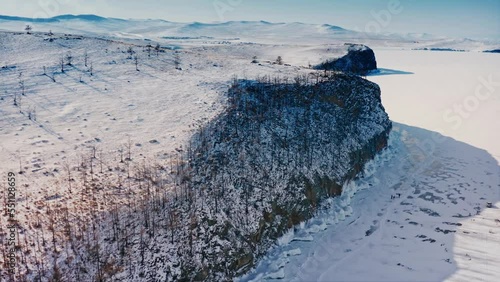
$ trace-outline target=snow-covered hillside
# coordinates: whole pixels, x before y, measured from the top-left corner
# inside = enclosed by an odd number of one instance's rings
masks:
[[[144,178],[144,165],[161,168],[165,185],[173,184],[169,173],[183,151],[194,130],[218,114],[225,104],[222,94],[226,91],[233,77],[252,78],[263,75],[280,75],[292,77],[307,71],[300,68],[269,63],[277,58],[266,54],[266,46],[233,46],[193,47],[175,51],[167,48],[152,51],[150,56],[146,46],[84,36],[2,33],[0,37],[0,83],[1,95],[0,104],[1,164],[2,172],[16,172],[19,185],[17,215],[23,234],[29,234],[25,248],[40,244],[39,254],[49,252],[47,227],[50,217],[39,214],[41,210],[60,209],[63,202],[70,218],[77,222],[89,222],[88,201],[92,201],[103,210],[113,209],[113,205],[130,207],[130,194],[138,206],[146,190],[139,189],[147,187],[134,179]],[[66,246],[68,233],[60,233],[54,227],[54,250],[68,248],[86,253],[83,246]],[[19,269],[40,269],[36,257],[29,257]],[[91,258],[71,257],[75,265],[81,263],[92,272]],[[34,242],[37,229],[29,226],[40,226],[42,235]],[[89,190],[102,196],[88,200]],[[260,64],[250,62],[259,54]],[[80,185],[91,187],[81,194]],[[132,239],[137,231],[129,230]],[[7,222],[2,216],[2,225]],[[131,190],[132,185],[140,188]]]
[[[380,102],[380,91],[377,85],[356,76],[339,74],[327,77],[311,69],[274,62],[267,50],[269,46],[239,44],[235,46],[195,47],[173,50],[76,35],[3,33],[2,46],[7,63],[2,68],[2,107],[3,161],[7,170],[19,172],[25,190],[19,192],[19,226],[25,241],[24,247],[41,244],[38,255],[25,257],[26,270],[18,273],[31,278],[42,277],[94,278],[135,280],[143,277],[169,279],[204,277],[225,279],[232,276],[261,255],[276,237],[300,218],[309,218],[321,198],[340,193],[332,187],[316,195],[316,188],[311,188],[309,203],[295,212],[287,211],[273,219],[264,236],[252,243],[234,241],[253,235],[258,230],[265,212],[271,213],[302,201],[305,180],[315,187],[318,181],[327,181],[335,186],[353,177],[366,161],[385,145],[390,122]],[[232,96],[220,95],[235,78],[250,76],[264,80],[261,84],[244,89],[234,88]],[[241,185],[254,185],[252,181],[268,183],[261,191],[275,189],[274,193],[262,198],[262,193],[241,192]],[[87,222],[103,226],[77,235],[71,222]],[[254,169],[250,183],[235,177],[256,164],[265,170]],[[214,129],[206,126],[226,106],[229,117],[219,116]],[[39,237],[33,226],[51,225],[50,231]],[[40,265],[40,261],[54,256],[52,271]],[[145,261],[150,265],[135,269],[124,266]],[[244,209],[253,216],[243,224],[240,215]],[[94,246],[86,244],[82,238],[94,237]],[[220,154],[231,161],[219,165]],[[262,139],[263,144],[256,144],[251,135]],[[238,262],[243,256],[252,258],[249,262]],[[95,257],[90,248],[101,249]],[[297,183],[296,189],[289,189],[292,181]],[[53,211],[50,217],[37,215]],[[131,256],[133,252],[141,252],[141,257]],[[259,119],[262,124],[245,122]],[[277,183],[269,187],[270,177]],[[217,203],[220,197],[228,203]],[[94,205],[102,215],[97,217]],[[251,253],[255,248],[262,248],[259,252]],[[51,240],[50,249],[44,242]],[[240,200],[246,194],[247,201]]]
[[[134,45],[95,38],[55,35],[53,43],[49,41],[49,36],[3,33],[0,39],[1,82],[2,136],[10,136],[2,140],[1,162],[21,163],[25,170],[50,170],[55,161],[51,157],[67,157],[72,160],[74,150],[96,146],[106,150],[118,150],[127,143],[129,137],[138,151],[145,150],[152,156],[169,153],[184,143],[190,135],[191,126],[200,121],[212,118],[221,107],[218,95],[228,87],[232,76],[254,78],[258,75],[294,75],[298,68],[264,63],[260,65],[251,63],[254,54],[259,55],[259,59],[272,61],[276,59],[273,54],[266,56],[264,46],[213,47],[193,48],[177,51],[162,48],[160,54],[153,51],[149,57],[144,45]],[[36,110],[36,121],[29,121],[28,110]],[[66,58],[70,54],[73,58],[72,66],[67,65]],[[20,81],[24,83],[25,95],[20,95]],[[133,58],[138,55],[138,72]],[[60,65],[61,59],[65,61],[63,74]],[[174,66],[177,59],[180,63],[180,71]],[[43,154],[44,158],[36,157],[32,152]],[[85,67],[85,53],[89,54],[88,61]],[[14,100],[17,96],[19,105],[14,107]],[[127,52],[130,47],[135,53],[131,55]],[[136,129],[140,131],[140,135],[135,134]]]
[[[500,212],[499,81],[500,55],[475,52],[433,52],[412,50],[422,48],[446,48],[476,51],[499,49],[499,43],[437,37],[429,35],[365,34],[334,26],[297,23],[233,22],[211,24],[197,23],[176,23],[159,20],[129,20],[67,15],[45,20],[0,17],[0,171],[17,173],[17,219],[20,223],[20,259],[17,265],[18,273],[30,273],[30,279],[62,277],[70,281],[93,277],[105,280],[140,281],[152,276],[170,278],[193,265],[180,265],[179,258],[186,249],[177,248],[173,241],[196,242],[217,225],[211,220],[198,223],[194,213],[180,210],[164,188],[180,198],[192,198],[192,191],[184,189],[190,178],[189,146],[195,135],[230,105],[224,95],[235,78],[252,79],[266,76],[286,79],[304,75],[317,79],[322,77],[309,66],[347,53],[344,43],[362,43],[374,48],[379,69],[367,77],[381,86],[383,104],[395,124],[388,149],[367,166],[359,179],[343,186],[343,196],[327,201],[317,216],[284,235],[257,268],[239,279],[246,281],[281,279],[285,281],[408,280],[499,281]],[[218,175],[203,165],[204,176],[218,180],[232,179],[234,175]],[[214,241],[207,253],[218,253],[227,240]],[[68,269],[79,269],[82,276],[63,277]],[[192,257],[197,262],[207,260],[205,249]],[[199,210],[207,209],[202,195],[194,203]],[[0,218],[0,233],[6,235],[6,216]],[[24,34],[25,24],[33,24],[32,34]],[[246,160],[246,154],[238,154],[238,160]],[[0,203],[6,201],[6,195],[0,194]],[[495,208],[486,208],[486,202],[492,202]],[[245,264],[248,257],[242,256],[241,264]],[[279,55],[285,64],[276,63]],[[198,278],[208,274],[202,271]]]

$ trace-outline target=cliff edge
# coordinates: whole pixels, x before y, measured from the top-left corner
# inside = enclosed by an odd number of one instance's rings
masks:
[[[176,250],[181,261],[179,275],[173,279],[224,281],[248,271],[279,237],[295,225],[314,216],[322,201],[341,194],[343,184],[356,177],[367,161],[371,159],[386,146],[388,135],[392,125],[381,103],[379,86],[357,76],[337,73],[319,82],[312,82],[306,77],[298,77],[291,81],[267,77],[254,81],[235,81],[229,91],[227,110],[199,130],[191,140],[186,163],[183,170],[187,197],[183,205],[187,213],[180,214],[183,237],[179,235]]]

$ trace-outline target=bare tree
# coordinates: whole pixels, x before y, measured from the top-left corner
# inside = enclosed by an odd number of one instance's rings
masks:
[[[65,169],[67,173],[68,179],[67,177],[68,183],[68,190],[70,194],[72,193],[71,188],[72,177],[71,174],[71,167],[68,161],[64,161],[63,166]]]
[[[21,95],[25,96],[25,82],[23,78],[23,74],[24,73],[20,72],[18,77],[19,81],[19,85],[21,93]]]
[[[26,25],[25,28],[25,32],[26,30],[27,34],[31,34],[32,29],[33,29],[31,25]]]
[[[15,95],[14,98],[14,105],[19,107],[19,110],[22,114],[22,96],[20,95]]]
[[[15,92],[13,100],[13,105],[17,107],[20,107],[21,105],[21,98],[22,97],[18,96]]]
[[[47,35],[49,36],[49,42],[53,42],[54,38],[53,40],[53,35],[54,35],[52,31],[50,29]]]
[[[127,50],[127,53],[130,55],[126,58],[131,59],[132,59],[132,57],[135,52],[132,47],[133,46],[129,46]]]
[[[36,107],[33,108],[29,107],[28,108],[28,112],[27,110],[28,118],[28,119],[32,121],[36,121]]]
[[[181,70],[180,65],[181,65],[181,61],[180,57],[178,53],[175,53],[174,56],[174,64],[176,69]]]
[[[157,43],[155,47],[155,49],[157,57],[158,57],[161,50],[161,47],[159,43]]]
[[[100,171],[101,175],[103,172],[103,153],[101,148],[99,152],[99,157]]]
[[[173,207],[170,207],[168,211],[168,228],[170,229],[171,233],[171,244],[175,243],[174,242],[174,239],[175,231],[177,227],[178,223],[178,219],[175,213],[175,211]]]
[[[73,57],[71,53],[72,52],[68,52],[65,57],[66,59],[66,64],[70,66],[72,66],[72,63]]]
[[[85,67],[87,67],[88,61],[89,56],[87,50],[85,50],[84,53],[84,63]]]
[[[53,72],[52,77],[47,74],[47,70],[46,66],[43,66],[43,75],[44,75],[52,79],[53,82],[57,82],[55,80],[54,74]]]
[[[120,154],[120,163],[124,163],[123,154],[123,149],[121,146],[118,150],[118,151]]]
[[[130,161],[132,160],[131,157],[131,151],[133,142],[132,141],[129,135],[128,137],[128,141],[126,146],[127,148],[127,156],[126,161]]]
[[[18,151],[19,167],[19,174],[23,174],[24,172],[22,166],[22,160],[21,153],[22,152]]]
[[[61,57],[60,60],[59,64],[60,63],[61,72],[64,73],[64,57]]]
[[[29,121],[30,120],[33,120],[33,108],[32,110],[31,106],[28,106],[27,112],[28,116]]]
[[[136,69],[136,71],[139,71],[138,67],[139,61],[139,59],[137,55],[135,55],[134,58],[134,62]]]
[[[283,65],[283,58],[280,56],[278,56],[276,60],[276,63],[279,65]]]
[[[93,165],[93,161],[95,157],[95,148],[94,146],[91,154],[89,158],[90,170],[91,178],[92,182],[94,179],[93,174],[94,176]]]

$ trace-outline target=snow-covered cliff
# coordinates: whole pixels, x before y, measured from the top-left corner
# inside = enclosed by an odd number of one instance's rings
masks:
[[[188,195],[182,205],[190,212],[184,214],[183,221],[192,223],[185,226],[177,252],[181,254],[181,275],[175,278],[221,281],[242,273],[249,269],[280,236],[295,225],[313,216],[323,200],[340,194],[344,183],[356,177],[365,163],[385,147],[391,123],[381,104],[379,86],[357,76],[342,74],[333,74],[323,81],[311,82],[305,77],[298,77],[293,81],[267,77],[254,81],[235,81],[228,95],[228,109],[197,132],[191,141],[188,151],[188,161],[182,170]]]
[[[341,71],[360,74],[364,74],[369,71],[377,69],[377,65],[374,53],[372,49],[364,45],[360,44],[352,44],[346,43],[347,47],[347,54],[339,58],[334,58],[315,66],[316,69],[327,70],[332,70]]]

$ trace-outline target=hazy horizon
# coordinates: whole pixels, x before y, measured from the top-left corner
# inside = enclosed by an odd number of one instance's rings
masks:
[[[67,14],[91,14],[107,17],[126,19],[159,19],[175,22],[203,22],[207,23],[235,21],[301,22],[315,24],[328,24],[358,31],[381,33],[425,33],[453,37],[464,37],[474,39],[500,39],[500,1],[492,0],[469,1],[463,0],[450,0],[438,1],[424,0],[420,1],[408,0],[354,0],[347,3],[335,0],[330,1],[316,0],[309,1],[295,0],[277,0],[273,1],[255,0],[193,0],[188,3],[171,0],[120,1],[114,0],[74,0],[50,0],[46,1],[34,0],[16,1],[0,0],[0,14],[4,15],[34,18],[47,18]]]

